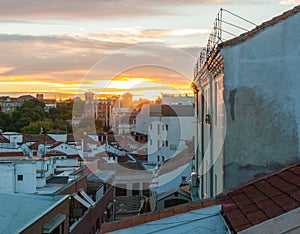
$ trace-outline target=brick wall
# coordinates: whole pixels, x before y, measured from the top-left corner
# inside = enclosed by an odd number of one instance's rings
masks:
[[[57,192],[57,194],[64,195],[73,195],[71,194],[76,193],[81,189],[83,189],[86,193],[87,191],[87,176],[85,175],[80,176],[77,180],[73,181],[69,184],[66,185]]]
[[[78,234],[91,233],[95,233],[97,229],[99,229],[101,225],[104,221],[103,219],[104,217],[104,212],[109,204],[109,203],[113,202],[114,192],[114,188],[113,186],[109,188],[109,189],[104,195],[101,200],[98,201],[94,208],[87,211],[82,219],[70,232],[70,234]]]

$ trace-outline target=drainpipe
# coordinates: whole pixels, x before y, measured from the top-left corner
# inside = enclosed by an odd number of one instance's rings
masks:
[[[210,108],[209,107],[210,123],[210,165],[211,163],[210,170],[210,197],[213,197],[214,191],[214,174],[213,155],[213,124],[214,120],[213,115],[213,108],[212,93],[213,95],[212,88],[213,87],[212,84],[213,78],[208,69],[206,69],[206,73],[209,78],[210,94],[210,98],[209,102]]]
[[[204,114],[204,101],[203,90],[202,88],[201,95],[201,162],[202,160],[201,167],[201,182],[200,180],[201,186],[201,199],[205,198],[204,197],[204,164],[203,162],[204,158],[204,123],[205,119]]]

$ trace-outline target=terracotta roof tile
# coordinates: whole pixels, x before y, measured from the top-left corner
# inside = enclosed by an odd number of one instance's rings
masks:
[[[135,216],[136,217],[132,219],[132,226],[136,226],[141,224],[146,223],[146,216],[144,213],[143,215]]]
[[[298,202],[290,197],[290,196],[286,194],[283,194],[279,196],[273,198],[274,200],[283,210],[288,211],[289,211],[298,207],[299,207],[299,202]]]
[[[248,214],[246,215],[247,219],[251,222],[252,225],[255,225],[268,219],[268,217],[261,211],[256,211],[258,212]]]
[[[188,212],[190,210],[189,206],[178,206],[173,208],[174,213],[179,213],[177,214]]]
[[[154,213],[150,213],[146,215],[145,216],[145,222],[143,223],[147,222],[151,222],[157,220],[161,219],[160,218],[160,214],[156,212],[152,212]]]
[[[291,192],[290,196],[297,201],[300,202],[300,190],[292,192]]]
[[[190,211],[191,209],[191,211],[194,210],[195,210],[203,208],[203,204],[200,202],[196,202],[198,203],[192,203],[188,205]]]
[[[10,141],[2,135],[0,133],[0,143],[9,143]]]
[[[101,229],[101,233],[104,233],[138,225],[179,214],[209,206],[220,204],[222,205],[222,211],[226,220],[234,232],[238,232],[277,216],[300,206],[300,174],[298,173],[300,170],[300,161],[288,167],[276,171],[257,179],[252,180],[244,184],[225,193],[219,194],[215,200],[204,200],[204,201],[176,207],[156,212],[148,213],[139,216],[135,216],[130,219],[119,222],[108,223]]]
[[[101,229],[100,233],[105,233],[114,231],[126,228],[140,225],[145,223],[154,221],[158,220],[172,216],[188,212],[188,211],[200,209],[204,207],[212,206],[217,204],[215,200],[212,200],[208,199],[201,202],[200,202],[184,205],[182,205],[163,210],[159,211],[146,213],[141,215],[134,216],[129,219],[117,222],[105,223],[103,227]]]
[[[265,180],[260,180],[262,181],[257,181],[259,182],[254,183],[254,187],[255,186],[263,193],[267,196],[271,197],[276,196],[282,193],[281,192],[281,191],[276,188],[272,185],[270,184]]]
[[[252,226],[285,213],[296,208],[300,207],[300,162],[294,164],[271,173],[259,178],[250,181],[225,193],[218,195],[216,199],[219,204],[222,204],[222,211],[226,220],[227,220],[232,229],[236,232],[244,230]]]
[[[281,177],[277,176],[273,176],[269,178],[268,181],[271,184],[275,187],[282,191],[288,192],[297,191],[298,189],[298,187],[282,179]]]

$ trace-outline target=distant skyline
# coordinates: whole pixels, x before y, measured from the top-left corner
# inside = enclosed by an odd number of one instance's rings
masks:
[[[188,53],[195,60],[201,49],[206,43],[216,15],[221,7],[229,10],[253,22],[258,25],[278,15],[300,3],[300,0],[288,0],[284,1],[274,0],[259,1],[255,0],[216,0],[212,1],[204,0],[197,1],[193,0],[182,1],[174,0],[157,1],[143,0],[116,0],[112,1],[76,0],[70,2],[54,0],[50,1],[27,0],[21,1],[11,0],[0,2],[0,95],[10,94],[14,96],[33,93],[45,93],[47,97],[71,96],[87,89],[92,90],[95,83],[90,82],[91,86],[85,86],[80,83],[85,82],[91,68],[95,69],[94,65],[110,54],[117,53],[113,61],[97,71],[97,88],[102,88],[102,92],[116,94],[128,91],[132,92],[136,97],[143,97],[150,98],[164,91],[171,90],[184,93],[188,92],[195,62],[191,58],[187,61],[178,55],[178,49]],[[120,50],[132,46],[139,46],[144,44],[155,45],[161,60],[167,61],[168,66],[161,67],[153,66],[146,66],[134,67],[133,64],[141,64],[144,60],[147,65],[153,51],[141,49],[137,52],[129,49],[118,52]],[[179,74],[176,68],[183,65],[188,74]],[[124,64],[121,71],[116,70],[115,64]],[[244,25],[250,30],[254,26]],[[234,24],[236,19],[230,19]],[[164,47],[172,49],[166,51]]]

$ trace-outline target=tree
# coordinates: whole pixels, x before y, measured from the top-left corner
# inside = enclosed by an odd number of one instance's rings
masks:
[[[44,121],[40,121],[32,122],[28,125],[24,127],[21,129],[21,133],[24,133],[37,134],[41,132],[41,128],[45,132],[49,131],[53,129],[53,125],[52,121],[48,120]]]
[[[1,111],[0,112],[0,129],[3,131],[9,131],[10,129],[10,125],[12,122],[12,117],[8,114]]]

